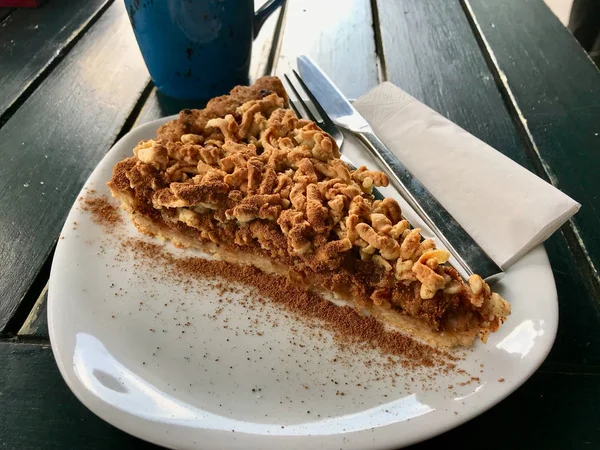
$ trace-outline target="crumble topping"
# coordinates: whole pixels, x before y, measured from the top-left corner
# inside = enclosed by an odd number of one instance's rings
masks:
[[[313,122],[299,118],[287,107],[287,98],[278,79],[266,76],[253,87],[236,87],[230,95],[211,100],[205,110],[182,110],[179,119],[160,128],[156,139],[142,141],[134,149],[134,157],[118,163],[114,170],[111,188],[133,191],[139,207],[150,215],[160,215],[166,223],[178,222],[199,231],[199,239],[242,247],[256,243],[272,257],[290,258],[315,272],[336,271],[349,264],[357,267],[345,268],[369,284],[369,289],[358,292],[363,301],[385,308],[396,308],[407,314],[423,318],[436,329],[466,330],[476,322],[494,332],[510,311],[509,305],[478,276],[473,274],[466,284],[454,269],[446,264],[450,255],[446,250],[436,249],[432,239],[421,240],[420,229],[411,229],[395,199],[374,200],[373,187],[387,186],[389,182],[386,174],[361,167],[353,170],[342,161],[335,141]]]

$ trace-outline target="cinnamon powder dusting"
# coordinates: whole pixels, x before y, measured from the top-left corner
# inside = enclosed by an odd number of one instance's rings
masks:
[[[89,195],[96,191],[90,191],[87,196],[80,199],[82,206],[82,210],[91,212],[92,218],[95,222],[104,226],[105,228],[112,229],[118,224],[122,223],[122,218],[119,213],[119,209],[116,205],[111,204],[106,196],[100,196],[96,197]]]
[[[217,260],[208,260],[196,257],[177,258],[165,252],[161,246],[136,239],[128,239],[122,242],[123,247],[132,251],[136,259],[151,260],[154,266],[157,262],[167,268],[170,277],[177,282],[188,283],[190,279],[204,278],[239,283],[252,287],[259,296],[266,297],[312,327],[323,327],[331,331],[335,340],[344,348],[365,346],[378,349],[385,354],[401,357],[404,368],[429,367],[441,367],[446,372],[456,366],[448,362],[457,359],[444,352],[410,338],[398,332],[388,330],[374,318],[361,315],[353,308],[336,306],[318,295],[292,283],[285,277],[266,273],[252,266],[234,264]]]

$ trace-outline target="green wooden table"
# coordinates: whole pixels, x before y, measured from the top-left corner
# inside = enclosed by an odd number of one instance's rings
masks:
[[[581,212],[546,242],[559,294],[560,322],[557,341],[548,359],[527,383],[506,400],[469,423],[415,447],[435,448],[458,442],[462,448],[600,448],[600,419],[595,409],[600,399],[600,214],[598,171],[600,167],[600,73],[570,34],[540,0],[289,0],[283,10],[271,17],[254,44],[251,77],[284,72],[301,52],[313,57],[349,97],[355,98],[387,79],[582,203]],[[0,9],[0,284],[0,448],[61,448],[152,447],[102,422],[78,402],[62,380],[51,353],[46,322],[46,290],[54,246],[69,209],[89,174],[115,141],[134,126],[194,105],[167,99],[156,92],[141,58],[121,0],[48,0],[38,9]]]

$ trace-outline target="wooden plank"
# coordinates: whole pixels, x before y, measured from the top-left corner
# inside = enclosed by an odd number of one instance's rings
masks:
[[[60,375],[49,346],[26,344],[0,343],[0,404],[0,448],[15,449],[56,449],[79,448],[92,449],[121,448],[158,448],[137,439],[113,427],[100,419],[83,406],[70,391]]]
[[[252,49],[252,57],[250,67],[250,79],[252,83],[258,78],[269,73],[273,62],[274,44],[277,40],[277,35],[280,28],[280,17],[281,11],[278,10],[265,22],[253,44]],[[134,126],[140,125],[159,118],[171,115],[178,114],[182,109],[189,108],[201,108],[206,105],[201,102],[176,99],[165,96],[153,88],[140,113],[135,122]],[[268,1],[266,0],[257,0],[255,3],[255,10]]]
[[[439,2],[426,2],[415,0],[389,1],[379,0],[377,13],[380,25],[382,57],[384,61],[386,79],[390,81],[468,131],[521,164],[527,166],[525,155],[511,119],[462,10],[458,0]]]
[[[469,0],[464,3],[490,54],[491,63],[502,75],[502,87],[513,102],[513,113],[520,126],[531,140],[530,152],[537,161],[542,172],[559,188],[582,204],[581,210],[574,218],[571,245],[580,246],[585,254],[581,261],[593,264],[588,276],[600,284],[600,236],[597,231],[600,226],[600,202],[598,198],[599,187],[596,172],[600,164],[600,72],[570,33],[540,0],[509,0],[501,2],[490,0]]]
[[[47,302],[48,284],[46,284],[38,299],[18,333],[19,338],[23,338],[45,340],[49,339],[47,316]]]
[[[281,40],[281,46],[274,71],[279,77],[296,66],[296,57],[302,54],[312,57],[327,73],[347,97],[354,99],[364,94],[378,83],[378,75],[371,5],[369,0],[288,0],[286,8],[286,17]]]
[[[110,1],[106,0],[91,0],[83,2],[79,0],[54,0],[43,3],[38,9],[16,9],[1,25],[3,38],[0,42],[0,87],[0,117],[15,107],[17,103],[34,89],[41,74],[48,71],[68,50],[97,15],[101,13]]]
[[[2,403],[0,410],[0,447],[20,449],[55,448],[81,448],[92,449],[115,448],[154,448],[106,424],[86,409],[69,390],[59,374],[49,346],[7,343],[0,343],[0,396]],[[499,405],[470,422],[443,435],[411,448],[418,449],[440,449],[460,442],[460,448],[480,450],[483,442],[490,450],[512,448],[556,448],[587,449],[600,447],[600,428],[597,416],[593,412],[600,398],[600,375],[562,375],[537,372],[527,383]]]
[[[0,130],[0,208],[3,212],[0,219],[0,332],[5,331],[7,322],[17,309],[51,250],[76,195],[95,166],[110,147],[149,81],[149,77],[137,46],[122,2],[115,2]]]
[[[383,60],[386,78],[528,169],[535,172],[535,166],[530,159],[509,112],[500,93],[458,0],[443,2],[422,2],[418,0],[406,0],[395,2],[380,0],[376,12],[380,24],[381,44],[380,56]],[[559,368],[579,364],[600,364],[600,356],[593,344],[600,343],[596,331],[600,326],[596,305],[596,294],[579,271],[577,261],[570,251],[564,236],[558,232],[546,244],[557,283],[561,317],[557,342],[548,362]]]

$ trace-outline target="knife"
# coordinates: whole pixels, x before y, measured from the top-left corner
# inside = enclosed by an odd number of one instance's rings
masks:
[[[454,257],[458,264],[457,270],[466,278],[473,274],[479,274],[487,283],[491,284],[501,279],[505,273],[485,252],[417,178],[413,176],[393,152],[378,138],[369,124],[352,105],[323,71],[308,56],[299,56],[297,62],[301,79],[331,120],[338,126],[355,135],[361,142],[380,162],[393,185],[403,198],[427,225],[440,241]]]

